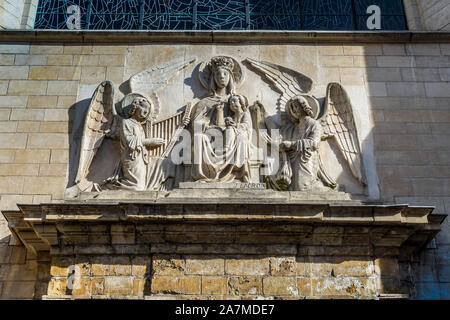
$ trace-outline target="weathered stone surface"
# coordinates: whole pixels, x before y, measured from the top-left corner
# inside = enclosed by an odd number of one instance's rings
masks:
[[[151,289],[152,293],[161,294],[200,294],[201,285],[200,282],[200,277],[191,276],[187,277],[181,276],[174,277],[168,276],[155,276],[152,280]]]
[[[168,275],[179,276],[184,275],[185,269],[185,260],[178,256],[168,255],[153,255],[152,269],[153,268],[152,272],[157,275]]]
[[[250,276],[242,276],[240,277],[230,277],[228,281],[229,293],[232,295],[244,296],[245,295],[258,295],[262,294],[262,277]]]
[[[260,258],[256,257],[251,259],[243,257],[230,258],[225,260],[225,273],[231,275],[269,275],[269,258]]]
[[[211,259],[211,257],[205,256],[186,256],[186,274],[201,275],[224,275],[224,263],[225,265],[224,259]]]
[[[263,280],[263,293],[266,295],[286,295],[295,296],[298,294],[296,277],[264,277]]]
[[[201,284],[201,290],[202,294],[210,294],[215,295],[219,294],[223,295],[227,294],[228,289],[227,286],[227,278],[223,277],[202,277]]]

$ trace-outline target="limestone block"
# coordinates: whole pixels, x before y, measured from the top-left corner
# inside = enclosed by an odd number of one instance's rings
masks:
[[[318,47],[319,56],[320,55],[324,56],[329,55],[343,55],[344,53],[344,49],[342,45],[338,45],[332,44],[334,45],[322,45]],[[353,51],[352,47],[348,47],[347,45],[347,51]],[[351,54],[345,53],[349,55]]]
[[[406,55],[406,49],[404,44],[382,44],[383,54],[389,56],[393,56],[398,55],[402,56]]]
[[[228,283],[229,291],[231,295],[237,295],[241,296],[246,295],[258,295],[262,294],[262,278],[255,276],[243,276],[239,277],[229,277]]]
[[[5,194],[22,194],[23,187],[24,181],[24,177],[16,176],[10,176],[8,177],[0,177],[0,193]]]
[[[90,66],[86,67],[82,67],[81,70],[81,82],[84,84],[97,84],[105,80],[106,76],[106,67],[97,67]]]
[[[31,80],[11,80],[9,85],[8,92],[9,95],[45,95],[47,91],[47,81]]]
[[[71,257],[53,257],[52,259],[50,271],[51,276],[58,276],[67,277],[69,272],[68,270],[69,266],[74,265],[74,259]]]
[[[425,83],[426,95],[430,97],[450,97],[450,83],[446,82],[448,83]]]
[[[40,122],[36,121],[19,121],[17,125],[17,132],[29,133],[30,132],[39,132],[40,124]]]
[[[13,109],[11,113],[10,120],[16,120],[37,121],[42,121],[44,118],[44,114],[45,114],[44,110],[38,109],[31,109],[33,110],[27,109]]]
[[[0,164],[0,175],[6,176],[10,176],[14,175],[17,176],[36,176],[38,172],[39,165],[35,164]]]
[[[401,68],[401,74],[403,81],[440,81],[440,77],[439,70],[438,68]]]
[[[63,121],[59,122],[55,121],[56,122],[43,122],[41,123],[39,128],[39,132],[48,133],[69,133],[70,131],[69,125],[68,123]]]
[[[26,96],[17,96],[9,95],[7,96],[2,96],[2,99],[0,99],[0,108],[4,108],[5,107],[10,108],[15,107],[20,108],[24,108],[27,104],[28,97]]]
[[[121,67],[123,67],[125,64],[125,55],[113,55],[109,54],[107,55],[100,55],[98,65],[101,66]]]
[[[364,295],[373,294],[374,292],[373,286],[367,278],[353,278],[345,277],[343,278],[313,278],[311,281],[312,291],[313,295],[317,296],[336,295]]]
[[[50,150],[17,150],[15,153],[15,162],[18,163],[48,163],[50,159]]]
[[[201,285],[200,284],[200,277],[191,276],[187,277],[183,276],[179,277],[165,276],[154,276],[152,280],[151,287],[152,293],[159,294],[165,293],[166,294],[200,294]]]
[[[56,80],[58,77],[58,67],[44,66],[31,66],[29,72],[29,76],[27,77],[31,80]]]
[[[297,281],[298,295],[301,296],[308,297],[306,296],[311,296],[312,292],[311,286],[311,282],[312,282],[310,278],[298,278]]]
[[[1,44],[0,47],[0,53],[8,53],[17,54],[21,53],[26,54],[29,52],[30,48],[31,47],[27,44]]]
[[[301,257],[270,257],[270,275],[275,276],[288,276],[292,275],[303,276],[307,275],[309,272],[309,264],[305,262],[305,258]]]
[[[97,55],[74,55],[73,58],[73,65],[78,66],[97,66],[99,61],[99,56]]]
[[[60,163],[67,164],[69,160],[69,154],[68,150],[64,150],[55,149],[51,150],[51,154],[50,163]]]
[[[394,258],[379,258],[375,259],[375,273],[381,276],[398,276],[399,274],[399,269],[398,260]]]
[[[83,45],[77,44],[65,44],[63,50],[64,54],[91,54],[92,52],[92,45],[88,45],[82,44]]]
[[[387,80],[392,81],[401,81],[402,79],[402,75],[400,72],[401,68],[365,68],[366,76],[367,81],[372,82],[382,82]]]
[[[3,283],[2,299],[31,299],[34,297],[35,281],[16,281],[12,282],[8,281]]]
[[[63,52],[63,46],[61,45],[51,45],[47,44],[43,45],[37,44],[39,45],[31,45],[30,48],[30,54],[62,54]]]
[[[5,80],[1,80],[3,81],[0,81],[0,95],[6,95],[8,89],[9,81]]]
[[[134,279],[133,282],[133,295],[138,296],[142,296],[146,295],[147,287],[146,289],[147,281],[146,279]]]
[[[12,54],[0,54],[0,65],[13,65],[14,63],[15,56]]]
[[[212,259],[206,256],[186,256],[186,274],[201,275],[224,275],[224,259]]]
[[[267,277],[263,279],[263,291],[264,295],[287,295],[294,296],[298,295],[297,282],[295,277]]]
[[[57,196],[61,196],[64,189],[64,186],[66,181],[66,177],[26,177],[25,179],[23,191],[24,194],[52,194],[56,198]]]
[[[122,54],[126,53],[129,46],[125,45],[94,45],[91,51],[89,52],[85,52],[83,53],[102,54]],[[90,48],[91,47],[86,47],[86,49]]]
[[[372,271],[372,266],[368,258],[360,258],[360,260],[351,259],[345,258],[337,258],[334,262],[333,270],[333,274],[338,277],[363,277],[372,275],[373,269]]]
[[[69,147],[68,138],[66,134],[54,133],[35,133],[37,134],[30,135],[28,143],[28,148],[33,149],[48,149],[46,148],[55,149],[64,149]]]
[[[78,88],[78,81],[70,81],[66,80],[68,81],[49,81],[48,84],[47,94],[50,95],[58,95],[62,96],[67,95],[72,95],[77,92]]]
[[[56,105],[58,96],[29,96],[29,98],[27,104],[27,108],[39,108],[37,109],[54,108]]]
[[[450,67],[450,57],[448,56],[415,56],[416,67],[435,68],[446,68]]]
[[[27,66],[0,66],[0,78],[1,80],[6,79],[6,80],[13,79],[27,79],[28,77],[29,67]]]
[[[325,67],[352,67],[354,66],[353,61],[353,57],[351,56],[321,56],[320,61],[321,65]]]
[[[132,268],[130,258],[126,256],[118,256],[116,257],[112,257],[111,263],[109,271],[109,275],[114,276],[130,276],[132,272]]]
[[[11,132],[9,133],[16,132],[17,130],[18,122],[4,121],[0,121],[0,132],[6,133]]]
[[[48,57],[47,64],[51,66],[54,65],[60,66],[63,65],[72,65],[73,56],[71,55],[48,55]]]
[[[377,63],[379,67],[413,67],[415,66],[414,61],[414,57],[406,56],[378,56],[377,59]]]
[[[31,55],[23,54],[16,54],[15,57],[14,64],[17,65],[36,66],[34,65],[42,66],[46,65],[47,59],[47,55],[41,55],[35,54]]]
[[[152,272],[157,275],[166,275],[179,276],[184,275],[185,269],[186,268],[185,264],[185,260],[179,256],[173,255],[154,255],[153,258],[152,268],[153,268]]]
[[[105,277],[104,284],[104,294],[115,295],[130,295],[133,291],[133,279],[130,277],[116,277],[108,276],[110,277]]]
[[[142,277],[148,274],[150,274],[151,270],[151,258],[147,256],[136,256],[138,257],[134,257],[131,261],[132,267],[132,275],[136,277]]]
[[[81,78],[81,72],[82,68],[78,66],[74,67],[70,66],[61,66],[57,68],[58,75],[57,76],[58,80],[80,80]]]
[[[243,257],[238,257],[236,258],[229,258],[225,260],[225,273],[231,275],[269,275],[269,258],[260,258],[256,257],[252,259],[250,259]]]
[[[69,119],[69,115],[67,110],[61,109],[45,109],[44,120],[45,121],[67,121],[67,123]]]
[[[221,277],[202,277],[201,284],[201,292],[203,295],[207,294],[211,294],[215,295],[220,294],[227,294],[227,278]]]
[[[1,196],[0,203],[0,210],[18,210],[17,204],[20,203],[26,204],[32,202],[32,196],[28,195],[12,195],[4,194]],[[0,262],[1,260],[2,259],[0,254]]]

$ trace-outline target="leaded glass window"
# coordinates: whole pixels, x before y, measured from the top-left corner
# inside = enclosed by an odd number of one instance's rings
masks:
[[[82,0],[40,0],[35,21],[35,29],[64,29],[73,28],[74,16],[78,22],[75,28],[87,30],[229,30],[367,30],[367,7],[371,5],[378,5],[381,9],[381,20],[382,30],[399,30],[406,29],[405,15],[403,9],[402,0],[98,0],[94,1]],[[74,5],[77,11],[67,10]],[[72,22],[72,28],[68,22]]]

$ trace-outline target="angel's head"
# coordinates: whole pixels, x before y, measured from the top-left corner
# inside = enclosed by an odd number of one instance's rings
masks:
[[[230,96],[229,101],[229,106],[231,111],[235,114],[241,114],[247,111],[248,107],[248,101],[246,97],[242,95],[240,95],[234,94]]]
[[[288,108],[288,112],[292,120],[297,121],[307,116],[308,117],[313,117],[314,113],[312,108],[307,100],[307,99],[302,96],[296,96],[289,101],[287,106]]]
[[[152,112],[152,105],[146,98],[142,97],[137,97],[135,98],[134,98],[130,106],[130,108],[128,112],[129,117],[133,118],[139,121],[140,122],[146,121],[150,116]]]
[[[211,74],[209,88],[211,92],[215,92],[219,89],[226,88],[228,94],[233,93],[234,91],[234,80],[233,73],[234,63],[232,59],[227,57],[220,56],[220,57],[213,57],[208,65]]]

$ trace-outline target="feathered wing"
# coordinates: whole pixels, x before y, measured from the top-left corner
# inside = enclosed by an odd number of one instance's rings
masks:
[[[362,171],[362,163],[361,150],[354,119],[353,108],[347,93],[343,87],[338,83],[330,83],[327,88],[327,95],[323,112],[320,119],[323,129],[323,135],[322,139],[334,138],[338,145],[354,177],[363,185],[365,185],[365,180]]]
[[[245,61],[249,63],[252,67],[262,73],[266,79],[270,82],[281,95],[279,99],[279,105],[280,111],[284,111],[284,107],[289,100],[296,95],[308,93],[312,90],[313,83],[312,79],[300,73],[288,68],[265,61],[258,61],[248,57]]]
[[[159,112],[159,101],[157,96],[157,92],[167,85],[177,74],[187,66],[195,61],[197,57],[190,57],[186,59],[181,57],[149,68],[132,76],[129,81],[131,92],[143,94],[145,96],[152,99],[157,113]]]
[[[110,81],[103,81],[96,89],[92,97],[86,116],[83,128],[83,133],[81,142],[81,146],[78,170],[76,176],[75,183],[79,184],[84,181],[89,172],[89,168],[96,153],[105,138],[106,134],[110,132],[113,122],[114,117],[113,113],[114,103],[114,84]]]

